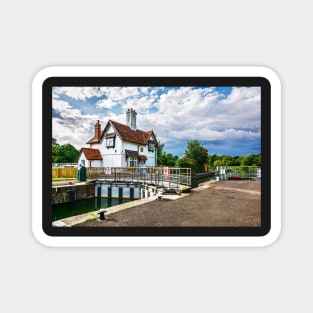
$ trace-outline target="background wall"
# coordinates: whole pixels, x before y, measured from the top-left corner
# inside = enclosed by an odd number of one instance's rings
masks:
[[[311,162],[312,103],[311,99],[312,47],[311,40],[312,18],[308,1],[287,2],[266,0],[261,2],[240,0],[236,1],[138,1],[40,1],[3,1],[0,6],[1,58],[1,174],[1,264],[0,271],[2,295],[0,306],[3,312],[29,311],[34,312],[98,312],[106,310],[113,312],[189,312],[193,311],[236,312],[312,311],[311,291],[312,273],[312,199],[310,170]],[[34,75],[42,68],[54,65],[257,65],[269,67],[279,74],[283,88],[283,159],[283,227],[281,235],[275,244],[265,248],[161,249],[48,248],[38,243],[32,235],[31,224],[31,85]]]

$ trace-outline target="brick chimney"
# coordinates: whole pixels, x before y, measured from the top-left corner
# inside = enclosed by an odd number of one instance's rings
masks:
[[[101,131],[101,124],[99,123],[99,119],[95,125],[95,129],[94,140],[98,140],[100,139]]]
[[[136,130],[136,118],[137,112],[131,108],[132,109],[128,109],[126,113],[126,123],[132,130]]]

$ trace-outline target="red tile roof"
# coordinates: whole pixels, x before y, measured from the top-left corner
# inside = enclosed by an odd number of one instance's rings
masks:
[[[138,157],[138,152],[137,151],[125,150],[125,155],[128,157]]]
[[[84,153],[87,159],[90,160],[102,160],[102,157],[99,150],[98,149],[86,148],[81,148],[81,150],[80,154],[83,153]]]
[[[133,130],[127,125],[119,123],[115,121],[111,120],[109,120],[107,125],[110,123],[122,140],[128,141],[136,143],[143,145],[147,145],[149,140],[149,139],[153,133],[153,131],[152,130],[148,131],[144,131],[139,129]],[[90,139],[87,143],[88,144],[92,144],[99,143],[102,141],[105,129],[108,127],[106,126],[101,132],[100,137],[99,139],[95,138],[95,136]],[[108,134],[104,137],[107,138],[113,138],[113,134]]]
[[[147,156],[143,155],[138,155],[138,158],[144,161],[148,160]]]
[[[99,143],[101,140],[103,136],[104,130],[102,130],[100,135],[99,139],[95,138],[95,136],[90,139],[87,143],[88,144]]]
[[[143,131],[139,129],[133,130],[127,125],[119,123],[111,120],[109,121],[116,131],[120,136],[122,140],[128,141],[140,144],[145,145],[147,144],[149,139],[153,132],[152,130],[148,131]]]
[[[148,159],[147,156],[143,155],[141,155],[136,151],[129,150],[125,150],[125,155],[128,157],[135,157],[145,161]]]

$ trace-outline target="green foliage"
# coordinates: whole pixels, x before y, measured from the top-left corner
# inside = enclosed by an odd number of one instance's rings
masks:
[[[57,142],[55,138],[52,138],[52,161],[53,163],[57,163],[59,161],[56,161],[59,151],[60,146]]]
[[[191,168],[193,172],[204,172],[205,169],[213,170],[217,167],[223,166],[252,167],[261,167],[261,154],[253,155],[240,156],[222,155],[215,155],[217,154],[209,155],[208,150],[203,146],[199,140],[189,140],[186,147],[185,154],[183,158],[178,158],[178,156],[174,156],[164,151],[164,144],[158,142],[157,157],[157,165],[162,166],[175,166]]]
[[[189,160],[189,163],[193,165],[191,167],[194,172],[203,172],[205,164],[207,164],[208,160],[209,160],[208,151],[206,148],[204,148],[199,140],[189,140],[187,144],[187,147],[185,151],[185,159]]]
[[[208,164],[210,168],[214,168],[218,166],[238,166],[243,167],[247,166],[252,167],[250,166],[256,167],[260,167],[261,165],[261,154],[255,155],[237,156],[223,155],[219,156],[215,154],[213,155],[209,155]]]
[[[261,166],[261,155],[249,155],[242,157],[240,166]]]
[[[193,167],[193,163],[192,160],[184,157],[182,158],[180,158],[177,163],[178,166],[182,168],[191,168]]]
[[[159,142],[158,141],[157,156],[157,165],[160,166],[176,166],[177,161],[179,158],[178,156],[174,156],[170,153],[165,153],[167,152],[163,151],[164,147],[164,144],[162,144]]]
[[[196,140],[190,140],[187,145],[184,158],[179,158],[178,156],[174,156],[170,153],[166,153],[164,150],[164,144],[158,142],[157,155],[157,166],[176,166],[180,167],[191,168],[195,172],[204,172],[204,167],[208,161],[208,151],[201,145],[200,141]]]
[[[158,141],[157,152],[157,165],[162,165],[163,161],[164,151],[163,152],[164,147],[164,146],[165,145],[160,143],[162,142]]]
[[[65,144],[60,146],[57,142],[55,138],[52,138],[52,162],[55,163],[72,163],[77,162],[77,159],[79,151],[76,148],[70,144]]]

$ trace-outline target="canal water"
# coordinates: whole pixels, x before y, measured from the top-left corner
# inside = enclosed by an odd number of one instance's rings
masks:
[[[99,210],[101,208],[106,208],[120,204],[126,203],[132,201],[129,199],[122,199],[94,198],[89,199],[77,200],[72,202],[57,204],[52,205],[52,215],[53,221],[57,220],[90,212]]]

